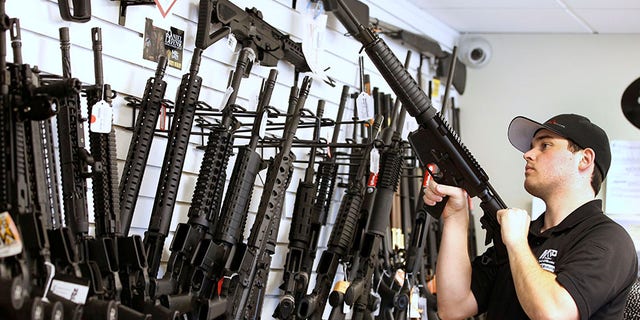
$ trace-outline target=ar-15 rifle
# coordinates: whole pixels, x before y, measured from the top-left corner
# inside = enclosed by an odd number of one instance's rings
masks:
[[[307,292],[299,289],[307,287],[309,276],[312,270],[308,269],[303,269],[303,262],[308,256],[308,252],[313,234],[311,233],[312,219],[316,190],[316,186],[314,182],[315,169],[316,147],[312,146],[309,155],[308,165],[305,171],[304,180],[299,180],[293,211],[289,235],[289,242],[283,276],[283,282],[280,287],[284,292],[282,297],[273,314],[274,318],[283,319],[288,319],[292,316],[295,316],[295,303]],[[313,133],[313,143],[317,142],[320,137],[320,126],[325,104],[325,100],[319,100],[316,112],[316,126]]]
[[[154,205],[148,229],[145,233],[144,244],[147,257],[149,278],[151,279],[150,295],[155,296],[156,288],[156,279],[159,268],[165,241],[169,231],[173,210],[175,206],[178,188],[190,135],[195,114],[196,106],[202,83],[202,79],[198,74],[203,48],[196,47],[193,53],[189,72],[183,75],[181,83],[176,93],[175,106],[176,111],[170,129],[162,167],[154,201]]]
[[[440,183],[458,186],[464,188],[471,197],[479,197],[481,201],[481,207],[485,213],[481,219],[481,223],[487,232],[487,243],[493,240],[498,264],[506,261],[506,249],[500,238],[499,224],[496,217],[496,211],[507,207],[489,183],[489,178],[466,147],[462,144],[459,138],[433,106],[430,100],[418,85],[384,41],[373,32],[360,23],[345,4],[344,0],[323,0],[326,9],[333,12],[341,23],[345,26],[349,33],[362,43],[365,51],[388,84],[401,101],[409,114],[416,119],[421,127],[410,135],[409,140],[422,164],[435,163],[438,167],[442,174],[433,177]],[[430,214],[439,217],[439,212],[431,209]]]
[[[284,198],[293,170],[293,163],[295,157],[291,150],[294,138],[312,82],[311,77],[305,77],[301,85],[296,105],[283,130],[283,139],[279,152],[270,163],[255,222],[251,230],[246,249],[240,261],[237,275],[231,279],[227,296],[232,300],[227,309],[227,319],[253,319],[259,317],[265,291],[272,255],[275,251],[276,243],[281,217]]]
[[[206,23],[203,30],[204,42],[209,43],[215,39],[215,34],[210,32],[215,28],[233,34],[243,47],[249,47],[253,49],[262,65],[271,67],[275,67],[280,59],[292,63],[298,73],[311,71],[302,50],[301,43],[292,41],[289,35],[284,34],[263,20],[262,13],[254,7],[243,10],[227,0],[200,0],[200,12],[206,15],[199,18]]]
[[[122,233],[128,236],[140,189],[152,143],[153,138],[167,84],[163,79],[168,60],[166,56],[162,55],[158,60],[155,76],[148,79],[146,85],[139,109],[140,109],[133,131],[131,141],[120,180],[119,191],[120,213],[121,217]]]
[[[170,294],[190,293],[193,268],[191,264],[198,243],[205,237],[211,238],[214,226],[218,217],[223,198],[223,192],[226,181],[226,171],[229,159],[233,151],[234,134],[239,125],[233,114],[233,110],[237,107],[236,102],[241,80],[249,76],[249,72],[254,61],[255,56],[251,48],[243,48],[239,54],[228,91],[230,94],[222,111],[221,121],[211,126],[192,200],[188,213],[188,221],[178,225],[171,247],[171,254],[163,281],[171,281],[175,283],[175,287]]]
[[[218,284],[223,278],[228,260],[232,254],[242,256],[245,246],[242,242],[242,235],[246,221],[256,176],[262,168],[263,161],[260,155],[255,151],[259,140],[264,113],[270,101],[277,77],[277,70],[272,68],[261,92],[249,143],[239,149],[228,189],[218,218],[214,226],[213,234],[205,238],[198,244],[192,263],[194,268],[191,285],[191,291],[188,295],[177,296],[169,296],[167,304],[188,309],[192,316],[198,319],[215,319],[223,315],[226,311],[229,300],[219,297]]]
[[[339,263],[343,262],[353,245],[357,230],[358,221],[360,216],[365,190],[366,173],[368,169],[369,156],[373,147],[373,142],[383,121],[382,117],[378,115],[373,123],[370,140],[364,143],[361,154],[362,156],[357,166],[357,170],[350,180],[339,209],[326,249],[322,254],[316,270],[316,284],[312,292],[302,299],[298,307],[297,315],[302,318],[321,319]]]
[[[40,83],[39,71],[22,62],[20,27],[18,19],[11,19],[4,13],[5,3],[1,1],[0,17],[3,21],[0,25],[0,50],[2,55],[0,65],[0,91],[2,102],[0,106],[0,145],[3,155],[0,177],[0,211],[2,215],[3,252],[1,260],[0,282],[8,287],[7,294],[0,297],[0,303],[6,312],[4,315],[12,319],[30,318],[39,319],[46,317],[60,318],[64,316],[63,304],[70,301],[52,301],[47,298],[55,272],[55,268],[50,259],[50,248],[44,219],[52,213],[45,184],[46,179],[47,170],[43,152],[44,143],[49,144],[51,137],[42,132],[42,124],[49,121],[55,112],[53,97],[61,97],[79,89],[79,82],[73,81],[44,85]],[[6,30],[11,30],[11,43],[13,51],[13,63],[7,67],[5,58],[6,50]]]

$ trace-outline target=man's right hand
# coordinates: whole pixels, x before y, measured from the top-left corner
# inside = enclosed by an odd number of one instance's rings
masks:
[[[423,200],[425,204],[432,206],[446,199],[447,202],[442,213],[442,218],[445,219],[458,213],[463,212],[465,217],[468,215],[468,196],[466,191],[458,187],[440,184],[436,182],[429,176],[428,181],[425,186]]]

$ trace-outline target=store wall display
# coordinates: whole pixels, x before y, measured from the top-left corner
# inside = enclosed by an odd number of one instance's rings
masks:
[[[367,224],[352,215],[361,210],[346,199],[367,191],[363,184],[371,165],[377,166],[377,156],[368,159],[370,151],[387,145],[376,138],[377,128],[395,123],[400,113],[390,107],[391,89],[370,60],[359,58],[360,46],[331,15],[318,54],[326,75],[312,73],[303,54],[305,43],[322,40],[308,37],[301,16],[319,14],[316,2],[300,2],[292,8],[280,0],[265,4],[248,1],[178,1],[166,17],[153,6],[137,6],[128,10],[125,24],[117,1],[92,2],[90,18],[82,23],[62,14],[56,1],[30,0],[38,11],[13,2],[4,2],[6,16],[21,18],[19,26],[2,30],[12,41],[14,52],[2,65],[9,71],[3,103],[12,104],[19,113],[3,108],[3,153],[12,168],[2,168],[1,184],[9,191],[3,199],[5,231],[21,234],[22,249],[3,251],[2,265],[10,265],[13,273],[0,273],[0,279],[23,292],[22,296],[6,297],[0,305],[17,318],[43,312],[48,315],[93,315],[98,319],[174,319],[183,314],[208,318],[268,317],[297,318],[300,310],[282,303],[283,293],[290,293],[301,301],[316,284],[316,265],[324,265],[326,258],[314,263],[314,256],[324,251],[345,234],[337,231]],[[167,66],[173,56],[147,50],[146,60],[140,53],[144,51],[151,19],[158,29],[173,30],[170,43],[192,62]],[[301,212],[294,203],[304,200],[315,215],[305,217],[311,224],[304,254],[287,260],[292,222]],[[373,105],[358,99],[366,75],[376,90],[375,102],[388,118],[372,121]],[[330,272],[322,272],[324,289],[349,271],[332,264]],[[398,157],[409,149],[398,129],[394,155]],[[451,42],[456,33],[440,26],[433,37]],[[396,22],[379,2],[368,6],[380,17]],[[313,185],[312,199],[300,199],[299,185]],[[433,24],[415,19],[415,24],[402,26],[417,31]],[[390,38],[390,48],[401,54],[410,49]],[[344,249],[342,263],[351,269],[353,254]],[[221,6],[234,12],[235,21],[217,10]],[[400,248],[384,247],[397,260]],[[436,67],[418,71],[431,78]],[[383,267],[395,270],[401,264],[385,263]],[[63,47],[63,69],[56,54]],[[325,106],[313,112],[307,109],[311,104]],[[330,311],[316,308],[315,318]],[[418,63],[406,66],[415,74]],[[436,63],[421,56],[420,62]],[[64,294],[67,287],[76,295]],[[408,16],[415,16],[408,4]],[[59,298],[47,298],[48,291]]]

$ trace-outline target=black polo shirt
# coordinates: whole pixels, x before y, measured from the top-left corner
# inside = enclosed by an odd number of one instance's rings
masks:
[[[577,305],[581,319],[621,319],[628,292],[637,277],[638,267],[635,247],[628,233],[618,224],[602,213],[602,200],[593,200],[581,206],[564,219],[560,224],[542,233],[538,232],[544,224],[544,214],[531,223],[528,239],[532,251],[542,268],[557,275],[556,280],[570,293]],[[487,312],[487,319],[528,319],[521,307],[517,297],[510,268],[508,262],[498,267],[491,258],[495,254],[492,246],[482,255],[474,259],[471,288],[478,304],[479,313]]]

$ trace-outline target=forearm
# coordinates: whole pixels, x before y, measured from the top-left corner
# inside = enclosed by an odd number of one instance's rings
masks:
[[[517,244],[507,245],[510,266],[518,299],[525,313],[532,319],[578,319],[579,315],[575,302],[568,292],[556,280],[555,274],[542,269],[526,242]]]
[[[439,253],[436,268],[436,278],[438,311],[441,318],[446,319],[457,319],[469,317],[477,313],[477,304],[470,288],[471,282],[471,263],[468,255],[467,238],[468,215],[463,213],[452,216],[445,219],[443,229]]]

